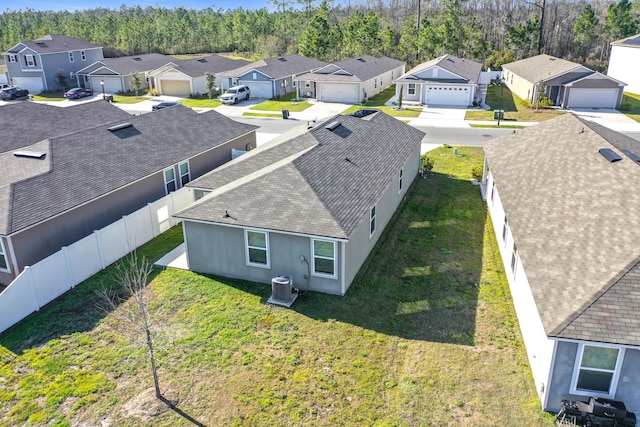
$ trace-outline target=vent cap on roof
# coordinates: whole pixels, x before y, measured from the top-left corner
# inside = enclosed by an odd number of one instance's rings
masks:
[[[30,158],[43,160],[46,156],[46,153],[44,152],[29,151],[25,150],[21,150],[19,151],[15,151],[13,156],[17,157]]]
[[[133,60],[136,61],[140,61],[143,59],[139,57],[134,57]]]
[[[603,148],[599,150],[599,153],[604,157],[611,163],[623,160],[621,156],[619,156],[616,152],[611,149],[607,148]]]
[[[198,58],[198,62],[202,63],[206,63],[207,61],[208,60],[204,58],[200,58],[199,60]]]
[[[358,57],[357,60],[361,62],[366,62],[364,58],[360,57]]]
[[[285,59],[287,58],[282,57],[279,57],[278,60],[284,62],[288,61]]]
[[[117,125],[107,128],[108,131],[113,132],[115,132],[134,126],[130,123],[124,123]]]
[[[624,154],[629,157],[629,158],[635,162],[640,163],[640,156],[639,156],[635,153],[629,150],[621,150],[623,154]]]
[[[341,125],[342,124],[338,121],[333,121],[325,126],[325,129],[332,131],[333,131]]]

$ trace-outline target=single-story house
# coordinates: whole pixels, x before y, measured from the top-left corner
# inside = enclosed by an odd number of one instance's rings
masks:
[[[544,410],[559,411],[562,399],[588,401],[591,396],[623,401],[631,412],[640,413],[640,193],[636,190],[640,177],[640,142],[572,114],[566,114],[510,135],[499,137],[486,143],[483,188],[534,378],[536,389]]]
[[[65,108],[34,102],[21,102],[4,106],[0,110],[0,128],[3,134],[0,140],[0,153],[31,145],[46,139],[71,133],[120,120],[125,121],[132,116],[123,110],[107,102],[96,102],[84,103]],[[29,118],[26,120],[19,120],[15,118]]]
[[[541,83],[544,87],[544,95],[557,105],[566,108],[615,108],[620,105],[625,84],[611,77],[607,76],[576,63],[544,54],[502,65],[505,85],[516,95],[525,100],[536,101]]]
[[[134,116],[64,135],[49,138],[31,145],[0,154],[0,168],[3,172],[0,178],[0,282],[8,284],[27,266],[33,264],[101,228],[181,187],[189,181],[232,159],[231,149],[246,150],[248,146],[255,146],[255,126],[238,123],[214,111],[198,114],[188,107],[176,106],[145,115]]]
[[[316,99],[323,102],[337,102],[351,104],[356,104],[364,102],[369,98],[374,96],[391,85],[395,79],[404,74],[405,63],[385,56],[378,58],[368,55],[364,55],[359,57],[338,61],[297,77],[297,88],[299,96]]]
[[[75,73],[77,86],[91,88],[94,92],[99,93],[104,89],[104,92],[108,94],[134,92],[135,88],[133,84],[135,74],[139,78],[141,90],[149,87],[147,73],[164,65],[172,59],[165,55],[154,53],[140,55],[112,58],[107,58],[93,63],[79,70]]]
[[[607,75],[612,78],[628,83],[624,90],[631,93],[640,94],[640,76],[638,72],[640,65],[640,34],[636,35],[612,42]]]
[[[424,133],[384,113],[372,110],[373,114],[363,118],[350,115],[337,115],[311,129],[296,129],[248,153],[187,185],[195,190],[196,203],[173,216],[182,219],[188,265],[191,270],[270,284],[273,277],[284,274],[292,277],[294,285],[300,289],[344,295],[358,271],[384,230],[418,173],[421,141]]]
[[[62,71],[62,75],[68,83],[73,81],[76,72],[87,65],[103,59],[103,48],[85,41],[58,34],[50,34],[32,41],[18,43],[4,53],[4,57],[10,82],[14,85],[27,89],[31,93],[39,93],[43,91],[59,90],[58,72]]]
[[[211,56],[181,60],[174,59],[148,73],[150,81],[150,86],[157,89],[160,95],[166,95],[183,97],[187,97],[193,95],[207,94],[206,74],[211,73],[215,75],[215,85],[222,88],[222,82],[219,74],[250,63],[243,59],[232,59],[224,56],[216,55]]]
[[[428,61],[417,66],[395,80],[396,88],[396,96],[398,98],[402,89],[403,101],[412,102],[430,106],[460,106],[467,107],[480,100],[480,77],[482,73],[482,64],[468,59],[461,59],[452,55],[445,55],[438,58]]]
[[[252,97],[259,98],[278,98],[282,95],[296,91],[296,77],[326,65],[324,62],[298,55],[294,54],[275,58],[270,58],[257,61],[227,72],[220,73],[222,91],[237,85],[246,85],[250,87]]]

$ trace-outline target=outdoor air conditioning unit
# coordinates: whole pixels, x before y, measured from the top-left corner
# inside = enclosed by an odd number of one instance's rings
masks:
[[[281,275],[272,278],[272,295],[267,302],[278,305],[289,307],[291,306],[297,297],[297,294],[292,292],[293,280],[291,276]]]

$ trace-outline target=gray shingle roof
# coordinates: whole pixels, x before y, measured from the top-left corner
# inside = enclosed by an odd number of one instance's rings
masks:
[[[51,163],[51,172],[16,181],[0,188],[0,192],[11,192],[0,199],[11,200],[7,205],[0,205],[0,235],[12,233],[73,208],[219,145],[254,130],[255,126],[238,123],[214,111],[198,114],[189,108],[179,106],[129,118],[125,121],[131,123],[138,133],[123,139],[106,129],[122,120],[60,137],[50,139],[50,155],[46,157]],[[5,218],[4,225],[1,218]]]
[[[114,58],[106,58],[100,61],[102,63],[108,68],[116,72],[121,75],[126,75],[141,72],[154,70],[168,63],[176,60],[177,59],[165,55],[154,53],[147,54]]]
[[[357,57],[335,62],[332,64],[351,74],[351,75],[324,74],[320,73],[309,73],[301,75],[298,80],[342,82],[363,82],[403,65],[405,63],[385,56],[378,58],[367,55]]]
[[[458,75],[467,82],[478,83],[482,68],[482,64],[476,62],[468,59],[462,59],[452,55],[445,55],[418,65],[399,78],[398,81],[410,81],[411,78],[415,81],[416,75],[425,70],[436,66]],[[439,79],[420,79],[427,81],[440,81],[443,79]]]
[[[169,58],[166,63],[170,62],[176,64],[178,70],[192,77],[197,77],[205,75],[208,72],[215,74],[234,69],[249,63],[249,61],[242,59],[233,59],[218,55],[213,55],[205,57],[181,60]]]
[[[265,151],[256,155],[267,155],[276,160],[281,159],[298,149],[301,154],[280,165],[267,166],[265,172],[254,178],[229,183],[222,176],[235,166],[237,176],[244,176],[239,170],[243,169],[246,175],[256,172],[255,166],[259,160],[241,157],[225,168],[209,173],[218,176],[207,180],[229,186],[220,188],[191,207],[179,213],[177,217],[217,223],[237,225],[347,239],[377,201],[411,153],[415,151],[425,134],[381,112],[366,119],[339,115],[307,132],[280,143],[279,153]],[[342,125],[332,132],[323,126],[334,120],[340,121]],[[227,211],[234,218],[224,218]]]
[[[38,53],[43,54],[72,51],[70,50],[80,50],[85,49],[100,48],[100,46],[81,40],[58,34],[50,34],[34,40],[32,41],[21,42],[21,44],[26,46]],[[13,46],[10,52],[14,52]]]
[[[2,138],[0,138],[0,153],[33,144],[48,138],[67,134],[98,125],[129,118],[130,114],[107,102],[98,101],[75,105],[71,107],[59,107],[33,102],[22,102],[0,107],[0,129],[2,129]]]
[[[222,75],[232,77],[238,77],[252,70],[257,70],[271,78],[276,80],[281,78],[306,72],[327,65],[327,63],[295,54],[273,58],[269,58],[250,63],[236,69],[222,73]]]
[[[542,54],[529,58],[524,59],[506,64],[503,64],[503,68],[508,70],[532,83],[537,83],[543,80],[551,78],[571,71],[578,68],[587,71],[587,68],[577,63],[551,56],[546,54]]]
[[[622,153],[623,161],[610,163],[597,152],[602,148],[610,148],[619,153],[621,149],[630,149],[640,155],[640,142],[569,113],[514,134],[494,139],[486,144],[485,152],[518,249],[520,260],[526,274],[547,335],[557,337],[640,345],[640,277],[638,263],[640,252],[640,193],[636,189],[640,178],[640,166]]]
[[[640,34],[635,35],[631,36],[618,40],[617,40],[611,43],[613,45],[618,45],[630,47],[640,47]]]

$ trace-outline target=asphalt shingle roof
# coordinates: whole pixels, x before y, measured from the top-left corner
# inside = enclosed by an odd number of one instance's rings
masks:
[[[165,64],[174,63],[178,70],[192,77],[197,77],[205,75],[208,72],[215,74],[234,69],[249,63],[249,61],[242,59],[233,59],[218,55],[212,55],[210,56],[190,59],[180,60],[168,58]]]
[[[460,76],[468,82],[477,83],[481,74],[482,64],[476,62],[468,59],[463,59],[450,55],[445,55],[418,65],[399,78],[398,81],[403,80],[410,81],[411,79],[415,80],[416,79],[415,75],[419,74],[422,71],[436,66]],[[426,79],[429,80],[439,81],[443,79],[433,78],[435,79]]]
[[[640,166],[620,151],[627,148],[640,155],[640,142],[599,125],[568,114],[513,134],[495,139],[485,144],[485,153],[517,247],[520,258],[547,335],[555,337],[636,345],[640,344],[640,268],[638,264],[640,252],[640,193],[636,190],[640,178]],[[610,163],[597,151],[602,148],[611,148],[623,157],[622,161]]]
[[[257,70],[273,79],[277,79],[306,72],[327,65],[327,63],[295,54],[280,57],[263,59],[223,73],[224,76],[236,77],[240,76],[252,70]]]
[[[120,75],[125,75],[147,71],[154,70],[168,63],[176,60],[176,59],[165,55],[154,53],[139,55],[114,58],[106,58],[98,62],[103,63],[106,67]]]
[[[508,70],[532,83],[536,83],[571,71],[578,68],[586,71],[587,69],[581,65],[570,61],[558,58],[546,54],[542,54],[533,57],[524,59],[506,64],[503,64],[503,68]]]
[[[640,47],[640,34],[636,34],[638,35],[629,36],[629,37],[618,40],[615,41],[610,44],[614,45],[618,45],[630,47]]]
[[[18,43],[28,47],[36,52],[43,54],[72,51],[70,50],[79,50],[86,49],[98,48],[102,47],[88,42],[63,35],[57,34],[50,34],[34,40]],[[10,52],[14,52],[12,49]]]
[[[210,173],[218,176],[207,181],[229,186],[220,188],[176,216],[182,218],[300,233],[305,234],[347,239],[381,196],[411,152],[415,151],[425,134],[381,112],[363,119],[340,115],[330,119],[309,131],[281,143],[279,155],[267,150],[254,156],[266,155],[277,161],[291,155],[296,149],[300,152],[281,164],[266,166],[265,172],[252,179],[238,179],[234,182],[229,182],[220,177],[235,166],[238,177],[256,172],[257,159],[239,157],[227,167]],[[338,120],[342,125],[332,131],[325,128],[325,124]],[[225,217],[227,211],[232,217]]]
[[[385,56],[378,58],[367,55],[357,57],[335,62],[332,64],[351,74],[349,75],[314,73],[308,73],[299,77],[299,80],[318,81],[353,82],[363,82],[403,65],[405,63]]]
[[[2,138],[0,138],[0,153],[33,144],[48,138],[76,132],[80,130],[115,121],[128,119],[132,115],[107,102],[99,101],[79,104],[69,107],[60,107],[26,101],[0,107],[0,129],[2,129]]]
[[[39,166],[44,162],[51,162],[51,171],[24,179],[17,179],[0,188],[0,200],[8,200],[8,204],[0,205],[0,233],[5,235],[20,230],[80,205],[226,142],[254,130],[255,126],[236,122],[214,111],[198,114],[189,108],[179,106],[144,115],[128,117],[126,122],[131,123],[136,132],[124,131],[132,136],[122,138],[107,129],[116,124],[123,124],[124,120],[63,136],[49,139],[50,153],[44,160],[28,159]],[[18,168],[16,157],[6,156],[15,161],[5,167]]]

